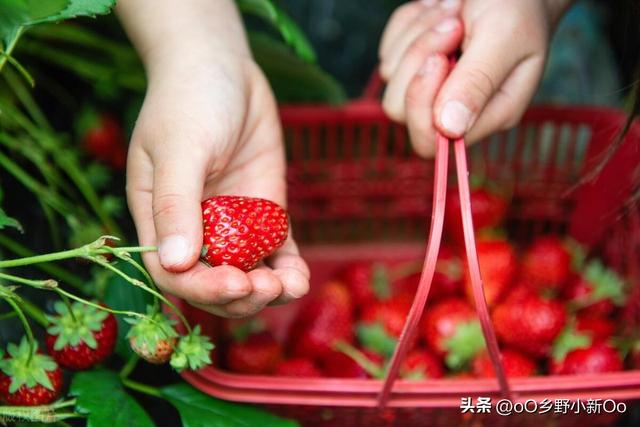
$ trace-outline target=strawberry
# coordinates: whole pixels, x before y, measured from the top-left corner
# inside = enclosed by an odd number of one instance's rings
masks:
[[[429,297],[432,301],[448,297],[459,295],[462,290],[462,285],[464,277],[464,268],[461,259],[455,253],[452,248],[446,245],[442,245],[439,251],[438,258]]]
[[[517,260],[515,252],[513,248],[506,240],[500,239],[482,239],[477,242],[477,251],[479,264],[486,302],[490,307],[496,304],[503,296],[514,278],[517,271]],[[465,275],[465,287],[469,301],[474,301],[472,287],[468,270]]]
[[[551,363],[550,372],[555,375],[575,375],[592,374],[610,372],[614,372],[623,370],[623,361],[618,351],[610,345],[601,341],[592,343],[584,347],[579,347],[567,352],[563,355],[555,356]]]
[[[360,261],[348,264],[342,272],[340,276],[342,280],[350,291],[354,304],[356,308],[363,307],[379,299],[384,299],[390,297],[390,291],[387,270],[383,264]]]
[[[381,378],[385,375],[382,366],[384,358],[376,353],[365,349],[363,350],[358,349],[343,341],[335,341],[334,350],[320,359],[320,365],[325,376],[339,378]]]
[[[478,351],[484,347],[484,339],[474,309],[464,300],[457,298],[450,298],[441,301],[426,310],[422,328],[425,339],[432,350],[440,357],[444,357],[447,366],[453,369],[458,369],[470,360]]]
[[[502,349],[500,353],[505,373],[507,377],[529,377],[535,375],[536,369],[536,364],[534,360],[523,354],[514,350],[508,349]],[[472,369],[475,376],[481,378],[491,378],[495,377],[495,372],[489,354],[485,351],[476,356],[472,363]]]
[[[9,355],[0,361],[0,401],[8,405],[23,406],[34,406],[48,404],[56,400],[60,393],[63,381],[62,371],[56,362],[49,356],[38,353],[24,337],[19,345],[9,344],[7,350]]]
[[[408,353],[401,365],[400,372],[400,376],[405,379],[421,380],[429,378],[432,379],[442,378],[444,375],[444,370],[440,360],[437,357],[427,350],[421,349],[417,349]]]
[[[581,275],[578,275],[564,290],[563,295],[572,306],[579,309],[581,314],[599,317],[604,317],[610,315],[617,306],[623,306],[625,302],[624,283],[622,279],[614,272],[606,267],[599,261],[591,261],[586,267]]]
[[[45,338],[45,343],[48,351],[61,367],[72,370],[84,370],[102,362],[112,354],[117,341],[118,331],[117,320],[113,314],[79,302],[74,302],[69,306],[58,300],[54,305],[55,315],[46,316],[50,323]]]
[[[547,354],[554,340],[561,332],[566,322],[566,313],[564,307],[558,302],[544,299],[533,294],[528,295],[522,295],[518,298],[511,298],[494,308],[492,317],[496,334],[504,343],[535,357],[541,357]]]
[[[229,347],[226,358],[227,365],[230,370],[241,373],[258,375],[269,374],[273,373],[280,362],[282,358],[283,353],[281,345],[275,339],[269,331],[264,331],[259,333],[250,335],[244,339],[233,343]]]
[[[116,118],[110,114],[105,112],[98,114],[89,110],[85,110],[78,121],[78,126],[80,134],[81,144],[84,150],[94,158],[116,169],[121,170],[126,166],[127,147],[123,130],[120,124]]]
[[[339,340],[350,342],[353,338],[353,309],[351,297],[345,286],[339,282],[329,282],[302,307],[292,325],[288,344],[293,354],[300,357],[319,358],[333,351],[334,343]]]
[[[277,366],[275,370],[275,375],[287,377],[321,377],[322,373],[313,360],[306,358],[294,358],[292,359],[282,360]]]
[[[204,230],[202,259],[211,266],[226,265],[232,265],[244,271],[252,270],[262,259],[274,253],[286,240],[288,233],[288,219],[286,211],[281,207],[273,202],[264,199],[236,196],[218,196],[207,199],[201,203],[202,209]]]
[[[530,283],[536,289],[541,290],[548,289],[557,290],[561,289],[569,277],[571,272],[572,258],[571,254],[564,243],[558,237],[552,236],[542,236],[535,239],[534,241],[524,253],[521,267],[523,279]]]
[[[477,231],[498,227],[501,225],[505,218],[508,205],[507,198],[503,195],[491,190],[485,186],[473,189],[470,194],[471,207],[474,229]],[[464,241],[461,214],[461,208],[458,189],[451,189],[447,195],[447,202],[445,206],[445,229],[448,236],[458,245],[463,245]]]
[[[596,341],[605,341],[612,337],[615,331],[615,326],[612,321],[606,318],[586,316],[585,315],[576,317],[576,323],[575,328],[578,333],[583,333],[589,335]]]
[[[147,309],[147,317],[142,319],[138,318],[128,318],[124,320],[133,325],[127,334],[131,348],[137,354],[148,362],[154,364],[164,364],[170,360],[177,342],[178,334],[174,328],[175,321],[169,319],[162,313],[158,312],[151,305]]]
[[[392,355],[405,323],[409,311],[411,307],[411,302],[402,296],[398,296],[387,300],[375,302],[364,309],[357,327],[357,335],[364,348],[388,357]]]

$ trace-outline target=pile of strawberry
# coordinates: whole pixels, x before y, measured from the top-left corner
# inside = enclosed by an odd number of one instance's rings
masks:
[[[477,249],[486,298],[500,346],[503,363],[508,377],[524,377],[538,375],[589,374],[624,370],[627,355],[629,367],[640,360],[638,346],[621,337],[621,313],[625,304],[627,285],[616,273],[594,257],[586,258],[582,249],[572,241],[556,235],[539,235],[523,246],[508,240],[502,228],[508,205],[506,197],[480,187],[472,192],[473,215],[477,234]],[[222,362],[225,368],[238,373],[302,377],[381,378],[398,340],[418,285],[421,265],[406,263],[387,264],[365,261],[347,264],[334,279],[310,296],[281,341],[259,321],[229,322],[229,339]],[[446,242],[441,246],[435,277],[417,335],[412,339],[411,348],[400,370],[400,376],[405,379],[495,377],[475,310],[462,242],[460,211],[455,191],[448,195],[445,223]]]

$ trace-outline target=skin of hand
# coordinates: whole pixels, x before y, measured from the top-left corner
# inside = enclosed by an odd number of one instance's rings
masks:
[[[225,194],[265,198],[286,206],[285,162],[281,129],[275,101],[265,77],[251,57],[240,18],[231,0],[193,0],[178,7],[171,0],[120,0],[117,12],[144,62],[148,77],[147,93],[132,136],[127,163],[127,197],[141,245],[158,245],[159,251],[144,254],[144,262],[160,289],[186,300],[193,305],[220,316],[241,317],[253,314],[266,306],[285,303],[309,292],[309,271],[291,235],[283,246],[259,268],[247,273],[231,266],[208,267],[198,261],[203,241],[201,201],[211,196]]]
[[[396,9],[385,29],[380,46],[380,72],[387,85],[383,99],[383,106],[387,114],[396,121],[407,123],[414,148],[423,157],[433,157],[436,130],[450,138],[465,137],[467,142],[473,143],[497,131],[507,129],[517,124],[534,93],[543,72],[551,33],[559,19],[570,4],[571,0],[423,0],[410,2]],[[456,66],[451,71],[447,56],[458,50],[462,52]]]

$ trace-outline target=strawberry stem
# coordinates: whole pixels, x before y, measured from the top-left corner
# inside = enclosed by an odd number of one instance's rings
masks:
[[[343,341],[338,341],[334,343],[334,348],[338,351],[344,354],[353,360],[369,374],[374,378],[384,378],[384,370],[375,363],[370,360],[367,356],[354,347],[347,343]]]
[[[30,362],[32,357],[35,353],[37,349],[37,343],[34,337],[33,332],[30,326],[28,321],[25,316],[23,311],[13,298],[5,298],[5,300],[13,309],[16,313],[20,320],[22,324],[27,337],[27,339],[30,345],[31,349],[29,356],[27,360],[27,366]]]
[[[140,359],[140,357],[135,353],[134,352],[131,356],[123,366],[119,373],[119,377],[123,380],[124,380],[132,373]]]
[[[56,291],[60,297],[67,309],[75,325],[80,326],[78,321],[76,317],[71,303],[67,297],[64,294],[60,293],[60,290],[56,288]]]
[[[162,394],[158,388],[154,387],[144,384],[128,379],[123,379],[122,384],[126,387],[144,394],[159,398],[163,398]]]
[[[129,247],[124,247],[112,248],[108,247],[90,248],[90,244],[77,248],[58,252],[15,259],[0,261],[0,269],[30,265],[79,257],[83,258],[87,258],[91,256],[102,255],[112,253],[124,252],[133,253],[150,252],[158,250],[155,246]]]

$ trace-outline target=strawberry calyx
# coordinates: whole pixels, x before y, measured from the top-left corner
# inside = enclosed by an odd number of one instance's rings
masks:
[[[625,295],[624,291],[625,283],[614,271],[606,267],[599,261],[594,260],[588,263],[584,271],[584,277],[594,288],[585,302],[588,305],[607,299],[611,300],[615,305],[622,306],[625,302]]]
[[[575,327],[575,322],[570,322],[563,330],[556,339],[553,344],[551,352],[552,357],[556,362],[560,362],[565,358],[567,354],[575,350],[588,348],[592,343],[592,337],[587,333],[578,332]]]
[[[381,322],[374,322],[372,323],[361,323],[357,325],[356,332],[359,340],[363,347],[374,352],[388,357],[392,355],[397,344],[397,339],[388,334]]]
[[[457,325],[455,333],[444,341],[444,346],[447,350],[445,358],[445,363],[450,369],[455,370],[461,369],[465,366],[478,354],[486,348],[486,346],[480,323],[476,320],[468,322],[464,322]]]
[[[143,318],[125,318],[124,320],[132,326],[128,332],[126,337],[131,340],[135,347],[147,349],[151,354],[155,353],[160,342],[166,342],[173,343],[172,338],[179,336],[174,327],[176,321],[168,318],[163,313],[159,312],[152,306],[147,306],[147,316]]]
[[[253,317],[244,321],[237,325],[232,328],[231,332],[234,342],[243,343],[252,335],[265,331],[266,327],[265,322],[261,318],[257,317]]]
[[[49,355],[38,353],[36,349],[31,345],[27,339],[23,337],[19,345],[10,342],[7,347],[8,357],[4,358],[0,361],[0,369],[3,373],[11,378],[9,393],[14,393],[20,389],[23,385],[29,388],[33,388],[38,384],[50,390],[56,391],[47,373],[59,369],[56,363]]]
[[[383,300],[387,299],[391,297],[391,291],[389,283],[389,276],[386,268],[382,264],[376,263],[372,265],[371,276],[371,284],[374,294],[379,300]]]
[[[573,238],[566,238],[564,242],[564,246],[570,255],[571,259],[571,267],[573,271],[577,272],[582,270],[584,266],[587,255],[587,249]]]
[[[188,335],[184,336],[180,339],[170,360],[170,365],[179,372],[187,368],[191,370],[197,370],[211,363],[210,353],[214,346],[210,341],[209,337],[202,335],[201,330],[198,324]]]
[[[109,313],[91,306],[77,302],[68,305],[58,300],[54,305],[54,310],[57,315],[47,315],[50,325],[46,331],[51,335],[56,336],[54,350],[60,350],[68,346],[75,347],[84,342],[91,349],[95,350],[98,345],[94,333],[100,331],[103,325],[104,320],[108,317]]]

